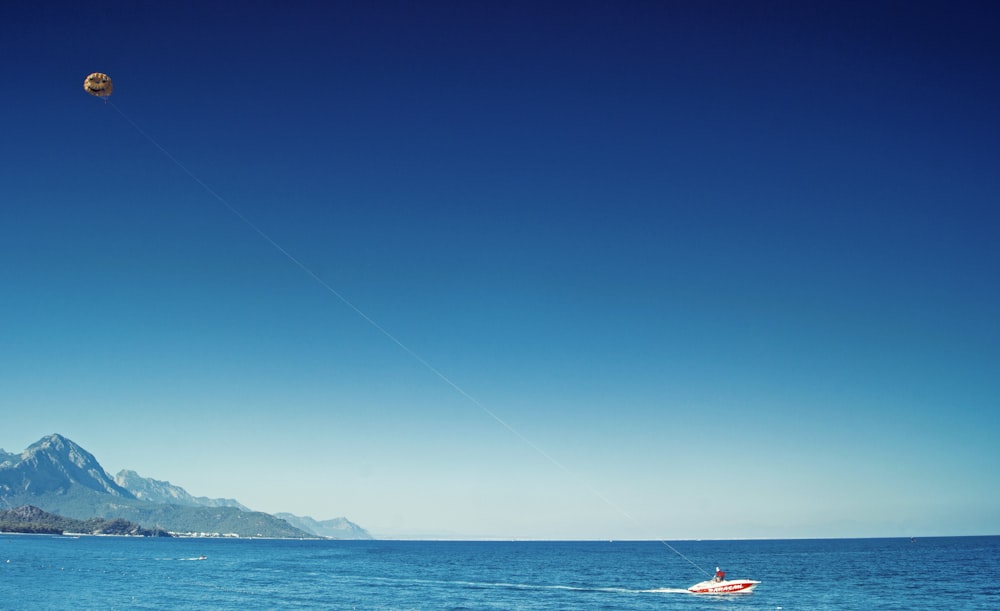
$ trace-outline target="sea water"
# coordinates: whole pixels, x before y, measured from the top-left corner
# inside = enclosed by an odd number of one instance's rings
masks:
[[[685,541],[675,542],[498,542],[235,540],[1,535],[0,540],[0,609],[491,609],[504,610],[631,609],[642,610],[913,609],[1000,609],[1000,537],[808,540]],[[718,563],[733,578],[750,578],[763,581],[752,594],[694,595],[685,588],[708,577]]]

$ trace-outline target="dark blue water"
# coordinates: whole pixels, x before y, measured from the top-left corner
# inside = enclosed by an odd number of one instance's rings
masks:
[[[656,609],[767,610],[788,609],[1000,609],[1000,537],[890,539],[675,542],[671,544],[699,569],[660,542],[478,542],[312,541],[61,537],[0,535],[0,609],[289,609]],[[764,582],[751,594],[721,596],[691,595],[683,589],[706,577],[700,569],[713,570],[718,563],[734,578],[754,578]]]

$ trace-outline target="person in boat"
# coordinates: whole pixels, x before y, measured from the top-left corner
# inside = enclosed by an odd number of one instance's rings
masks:
[[[721,568],[717,566],[716,568],[716,572],[713,581],[716,582],[720,582],[724,580],[725,578],[725,572],[720,569]]]

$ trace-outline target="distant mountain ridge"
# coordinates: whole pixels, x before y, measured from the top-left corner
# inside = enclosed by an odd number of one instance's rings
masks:
[[[319,521],[307,516],[298,516],[288,513],[276,513],[275,516],[283,519],[293,526],[319,536],[334,539],[349,539],[353,540],[373,538],[368,531],[343,517],[327,520]]]
[[[175,504],[189,506],[220,507],[234,507],[242,511],[252,511],[248,508],[233,499],[213,499],[206,497],[195,497],[191,495],[183,488],[174,485],[167,481],[163,481],[142,477],[136,471],[124,469],[114,476],[114,482],[134,495],[137,499],[155,503]]]
[[[183,489],[168,482],[141,477],[133,471],[122,470],[114,479],[106,472],[93,455],[65,437],[54,433],[43,438],[18,455],[0,450],[0,509],[29,505],[69,518],[85,520],[96,517],[110,519],[121,518],[151,529],[159,528],[173,532],[284,538],[322,537],[326,535],[296,526],[283,519],[261,512],[253,511],[234,500],[192,496]],[[346,523],[338,533],[357,535],[337,538],[371,538],[364,529],[342,518],[338,518]]]
[[[184,489],[169,482],[142,477],[134,471],[122,470],[114,478],[117,483],[140,499],[145,501],[203,507],[231,507],[248,512],[253,511],[233,499],[212,499],[205,497],[194,497]],[[274,517],[284,520],[292,526],[315,536],[336,539],[373,539],[367,530],[343,517],[320,521],[315,520],[310,517],[302,517],[289,513],[275,513]]]

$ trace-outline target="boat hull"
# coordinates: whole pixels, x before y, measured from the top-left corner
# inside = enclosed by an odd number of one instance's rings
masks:
[[[724,580],[719,582],[713,581],[704,581],[692,586],[687,590],[693,593],[704,594],[718,594],[747,593],[752,591],[754,587],[762,582],[754,580]]]

